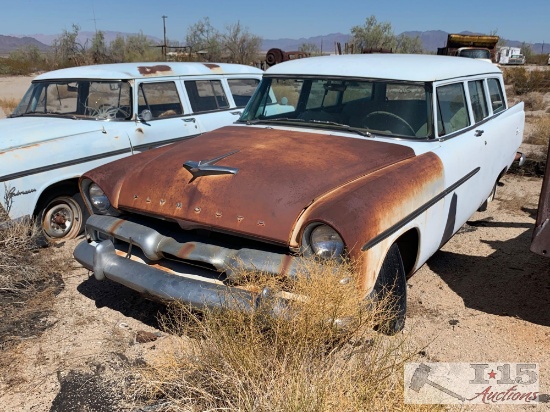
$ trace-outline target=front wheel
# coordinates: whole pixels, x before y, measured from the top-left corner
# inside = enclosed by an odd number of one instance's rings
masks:
[[[402,330],[405,324],[407,300],[406,295],[406,275],[398,245],[394,243],[388,251],[383,263],[370,297],[374,300],[384,302],[384,307],[382,308],[384,320],[376,329],[381,332],[388,335],[394,335]]]
[[[87,217],[87,210],[84,206],[80,192],[72,196],[64,195],[54,196],[47,201],[39,214],[39,223],[43,233],[47,240],[52,241],[68,240],[76,237],[83,231],[85,220]]]

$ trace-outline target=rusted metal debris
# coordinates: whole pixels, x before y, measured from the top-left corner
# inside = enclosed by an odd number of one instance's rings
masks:
[[[296,59],[308,57],[311,55],[305,52],[299,51],[292,51],[286,52],[277,48],[273,48],[267,51],[266,58],[266,63],[270,66],[286,61]]]

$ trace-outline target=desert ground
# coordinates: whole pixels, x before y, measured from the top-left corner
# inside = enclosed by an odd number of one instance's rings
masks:
[[[529,250],[542,180],[540,176],[520,172],[506,175],[487,211],[476,213],[464,227],[408,281],[408,316],[404,334],[408,335],[422,362],[519,362],[539,364],[541,394],[550,394],[550,260],[533,254]],[[66,270],[59,274],[62,286],[54,297],[54,309],[40,320],[45,326],[42,332],[20,339],[20,343],[2,356],[9,356],[9,369],[0,374],[0,411],[95,411],[132,410],[130,404],[123,408],[120,403],[122,388],[133,385],[127,367],[142,363],[162,352],[170,341],[170,336],[161,331],[156,315],[165,309],[162,305],[146,300],[132,291],[109,281],[99,282],[86,270],[69,258],[73,248],[82,238],[57,245],[52,252],[68,262]],[[30,83],[30,77],[0,78],[0,98],[20,98]],[[538,406],[525,407],[525,410],[550,410],[549,395],[542,395]],[[523,148],[528,154],[541,150],[527,145]],[[499,410],[518,410],[501,406]]]

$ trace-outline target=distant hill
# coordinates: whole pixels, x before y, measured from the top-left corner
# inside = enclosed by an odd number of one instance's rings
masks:
[[[89,31],[80,31],[77,37],[77,42],[83,45],[89,45],[95,35],[95,32]],[[36,34],[30,35],[30,36],[43,43],[51,46],[56,38],[60,37],[60,34],[54,35]],[[107,44],[116,39],[117,36],[121,36],[125,37],[127,36],[136,35],[136,33],[128,33],[113,31],[102,31],[104,35]],[[146,36],[150,39],[156,43],[161,43],[160,39],[153,36]]]
[[[34,46],[42,51],[46,51],[50,48],[48,45],[44,44],[32,37],[20,37],[0,35],[0,54],[6,54],[18,49],[30,46]]]

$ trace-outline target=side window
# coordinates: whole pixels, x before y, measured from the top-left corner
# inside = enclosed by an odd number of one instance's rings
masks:
[[[344,92],[342,99],[342,103],[347,103],[351,101],[360,100],[358,99],[371,100],[372,96],[373,85],[371,82],[349,82]]]
[[[141,83],[138,92],[138,113],[140,113],[144,110],[150,110],[153,119],[166,118],[164,117],[178,116],[183,114],[183,110],[178,92],[174,82],[153,82],[151,83]]]
[[[186,81],[185,86],[192,108],[195,113],[225,109],[229,108],[228,100],[222,88],[221,81],[217,80],[203,80],[201,81]]]
[[[483,82],[483,80],[477,80],[468,82],[468,86],[474,119],[476,123],[481,121],[488,116],[488,109]]]
[[[443,136],[464,128],[470,125],[469,117],[467,107],[464,91],[464,87],[462,83],[457,83],[444,86],[438,87],[436,91],[437,95],[437,110],[438,130],[439,136]]]
[[[337,104],[340,93],[345,89],[342,81],[334,81],[314,80],[311,84],[310,92],[306,106],[306,109],[313,109],[334,106]]]
[[[228,79],[228,84],[232,94],[234,100],[237,107],[245,107],[252,95],[256,89],[259,83],[259,79]]]
[[[491,78],[487,80],[492,108],[494,113],[502,112],[505,108],[504,97],[500,86],[500,82],[497,79]]]

